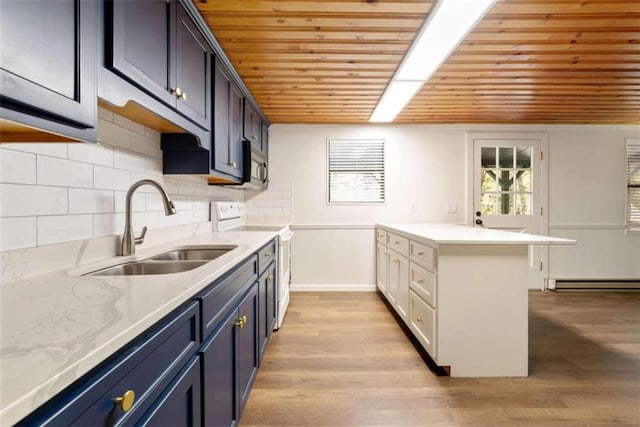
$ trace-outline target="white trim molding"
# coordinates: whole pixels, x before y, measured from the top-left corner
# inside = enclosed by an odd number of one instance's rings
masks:
[[[360,229],[371,230],[375,230],[375,224],[296,224],[289,227],[293,230],[344,230],[342,229],[351,230]]]
[[[555,229],[556,230],[625,230],[625,224],[621,223],[556,223],[554,224],[549,224],[548,227],[549,230]]]
[[[376,292],[376,284],[291,284],[291,292]]]

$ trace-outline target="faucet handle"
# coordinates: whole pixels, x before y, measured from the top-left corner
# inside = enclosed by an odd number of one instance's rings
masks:
[[[148,229],[147,226],[144,226],[139,237],[135,237],[134,239],[134,243],[137,245],[142,244],[144,241],[144,239]]]

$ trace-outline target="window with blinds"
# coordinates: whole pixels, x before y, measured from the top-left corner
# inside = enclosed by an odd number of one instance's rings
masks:
[[[328,202],[337,204],[342,203],[385,203],[385,161],[384,140],[328,140]]]
[[[627,232],[640,233],[640,139],[627,139],[627,203],[626,228]]]

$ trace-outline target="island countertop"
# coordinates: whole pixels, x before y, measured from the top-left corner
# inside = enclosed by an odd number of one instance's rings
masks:
[[[576,240],[546,236],[491,229],[448,223],[377,223],[376,227],[413,239],[422,241],[427,244],[432,245],[455,244],[487,244],[542,245],[559,245],[576,244]]]
[[[33,411],[195,295],[275,237],[276,232],[228,232],[210,233],[157,246],[140,252],[134,256],[112,258],[84,266],[6,283],[0,287],[0,425],[12,425]],[[147,258],[179,246],[212,244],[233,245],[237,248],[202,266],[189,271],[173,274],[133,276],[83,276],[83,274],[113,265]]]

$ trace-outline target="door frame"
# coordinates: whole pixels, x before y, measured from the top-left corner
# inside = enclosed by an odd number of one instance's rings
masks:
[[[467,225],[473,226],[474,221],[474,140],[479,139],[529,140],[539,140],[541,148],[542,156],[540,160],[540,190],[539,194],[542,213],[540,216],[540,233],[543,235],[548,235],[548,163],[549,159],[548,140],[548,133],[544,132],[520,132],[514,131],[502,132],[468,131],[465,136],[466,140],[466,156],[467,160],[466,175],[466,196],[465,217]],[[543,290],[548,288],[548,246],[542,245],[540,248],[540,255],[542,263],[541,278],[541,283],[539,288],[530,288]]]

